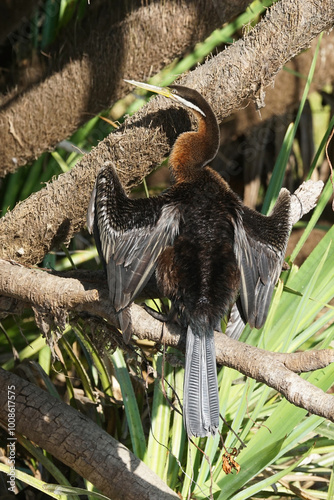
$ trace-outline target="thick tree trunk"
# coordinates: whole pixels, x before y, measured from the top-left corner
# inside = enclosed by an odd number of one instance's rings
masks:
[[[8,400],[8,387],[15,396],[15,430],[37,444],[91,482],[105,494],[115,500],[151,500],[156,499],[171,500],[180,498],[163,481],[125,447],[100,428],[90,419],[31,383],[7,371],[0,369],[0,419],[5,427],[8,420],[7,406]]]
[[[69,136],[89,119],[110,106],[116,100],[124,96],[128,86],[123,82],[123,78],[147,79],[209,35],[212,31],[237,14],[243,11],[250,0],[239,0],[235,2],[200,0],[195,2],[186,0],[157,2],[150,2],[143,6],[142,0],[133,0],[126,2],[111,3],[107,0],[98,4],[97,8],[89,7],[87,19],[81,25],[75,20],[59,43],[59,48],[48,52],[48,60],[51,67],[40,83],[18,94],[10,92],[3,101],[0,111],[0,128],[1,132],[0,151],[1,162],[0,175],[4,175],[33,160]]]
[[[61,176],[55,181],[17,206],[0,221],[0,257],[13,259],[23,263],[38,263],[50,249],[61,242],[69,242],[74,233],[84,225],[88,203],[98,170],[106,161],[112,161],[119,171],[119,175],[125,186],[132,187],[157,166],[168,152],[177,135],[189,128],[188,116],[183,109],[172,110],[166,100],[160,97],[152,100],[143,110],[127,120],[121,129],[104,140],[70,172]],[[263,103],[265,87],[273,82],[274,77],[286,62],[303,49],[323,30],[329,30],[334,22],[334,3],[330,1],[283,0],[273,6],[262,21],[245,37],[183,78],[182,83],[200,90],[210,103],[220,121],[235,109],[241,106],[246,97],[253,96]]]

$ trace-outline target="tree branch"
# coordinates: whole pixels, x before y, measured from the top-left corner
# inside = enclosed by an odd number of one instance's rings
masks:
[[[90,196],[98,170],[107,160],[114,163],[125,186],[131,188],[160,163],[179,134],[189,128],[189,121],[183,109],[172,109],[162,97],[152,100],[143,110],[127,120],[122,128],[104,140],[74,168],[69,173],[62,175],[39,192],[32,195],[24,202],[18,205],[0,221],[0,258],[14,259],[22,263],[38,263],[50,249],[62,242],[68,243],[75,232],[83,226]],[[275,75],[290,58],[309,45],[312,39],[325,29],[330,29],[334,21],[334,4],[327,0],[319,1],[283,0],[273,6],[262,21],[245,37],[182,79],[182,83],[200,90],[211,104],[220,121],[235,109],[241,106],[246,97],[253,96],[262,102],[264,95],[264,88],[272,82]],[[279,37],[280,44],[275,43]]]
[[[49,49],[48,59],[50,67],[39,83],[17,94],[13,92],[6,96],[0,115],[0,128],[3,132],[0,147],[1,166],[0,174],[4,175],[33,160],[44,152],[54,148],[59,141],[69,136],[90,118],[108,107],[115,101],[123,97],[128,89],[121,78],[133,78],[143,80],[156,73],[198,42],[203,40],[215,29],[245,9],[250,0],[239,0],[235,2],[197,0],[196,2],[167,0],[163,2],[150,2],[144,5],[140,0],[132,0],[127,2],[114,3],[111,8],[109,1],[99,2],[96,8],[94,3],[89,7],[87,18],[79,23],[75,19],[63,35],[57,47]]]
[[[296,375],[296,373],[311,371],[322,368],[334,361],[334,350],[312,351],[288,354],[268,352],[237,341],[215,331],[216,354],[218,363],[236,369],[241,373],[262,382],[278,391],[290,402],[305,409],[311,413],[327,418],[334,421],[334,410],[332,397]],[[0,293],[9,296],[29,302],[39,314],[44,313],[48,318],[44,317],[44,323],[49,329],[54,324],[61,326],[58,318],[67,315],[68,311],[83,312],[106,319],[112,324],[117,326],[117,319],[112,311],[106,281],[102,285],[95,281],[95,286],[99,288],[94,290],[94,281],[88,280],[87,276],[79,280],[55,276],[42,270],[30,269],[5,261],[0,261]],[[129,310],[136,337],[141,340],[145,339],[184,350],[185,346],[184,333],[178,325],[162,323],[151,316],[140,306],[133,304]],[[44,333],[48,335],[48,329]]]
[[[158,476],[124,446],[108,434],[87,417],[49,394],[33,384],[11,373],[0,368],[0,385],[3,389],[0,393],[0,420],[6,428],[8,419],[7,408],[8,400],[7,387],[14,386],[15,400],[15,418],[16,432],[23,434],[88,480],[101,490],[103,494],[113,499],[132,500],[139,498],[145,500],[158,499],[171,500],[180,498]]]

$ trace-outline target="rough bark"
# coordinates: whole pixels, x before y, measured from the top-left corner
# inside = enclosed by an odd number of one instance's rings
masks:
[[[250,102],[248,106],[240,110],[227,120],[223,121],[220,128],[221,132],[221,141],[223,144],[228,143],[235,137],[245,134],[247,135],[251,133],[255,126],[263,124],[274,115],[281,116],[290,111],[294,111],[299,105],[301,97],[305,87],[306,80],[312,61],[318,41],[316,38],[311,44],[310,49],[301,53],[285,65],[288,71],[283,70],[278,73],[275,79],[274,84],[266,89],[265,102],[265,106],[259,112],[254,104]],[[314,76],[311,86],[311,91],[321,89],[327,84],[331,84],[334,80],[334,32],[332,31],[322,39],[316,64]],[[297,79],[293,72],[304,76]],[[257,137],[260,144],[262,146],[261,138]]]
[[[10,93],[3,102],[0,112],[0,127],[2,138],[0,145],[1,166],[3,175],[36,158],[42,153],[53,148],[61,140],[68,137],[91,117],[110,106],[116,100],[124,96],[128,89],[122,78],[146,79],[209,35],[213,30],[243,10],[250,0],[231,2],[205,0],[191,1],[187,0],[143,3],[139,0],[132,0],[111,5],[108,1],[100,2],[97,8],[89,7],[87,18],[81,25],[75,20],[59,43],[59,47],[49,51],[48,57],[51,67],[38,85],[34,85],[20,93]]]
[[[98,170],[107,161],[113,161],[125,186],[129,188],[137,184],[160,163],[179,134],[189,128],[188,116],[183,109],[172,109],[164,98],[153,99],[143,110],[127,120],[122,128],[105,139],[70,172],[61,176],[38,193],[34,194],[5,216],[0,223],[0,257],[13,259],[23,263],[38,263],[50,249],[61,242],[67,242],[84,224],[89,199]],[[183,78],[182,83],[198,89],[208,99],[220,121],[243,104],[245,98],[253,96],[261,105],[264,100],[265,87],[273,82],[274,77],[286,62],[303,49],[322,31],[332,27],[334,20],[334,5],[332,1],[301,1],[283,0],[273,6],[262,21],[245,37]]]
[[[90,419],[31,383],[7,371],[0,369],[0,385],[2,389],[0,393],[0,419],[5,426],[8,420],[7,407],[8,400],[7,387],[15,386],[12,391],[15,395],[15,419],[16,431],[36,443],[79,474],[90,481],[106,495],[115,500],[135,500],[139,498],[145,500],[170,500],[180,498],[162,480],[124,446],[104,431]]]

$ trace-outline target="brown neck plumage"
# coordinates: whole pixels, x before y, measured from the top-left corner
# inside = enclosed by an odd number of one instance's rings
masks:
[[[174,145],[169,160],[169,164],[176,182],[186,182],[191,180],[195,177],[198,170],[206,166],[209,162],[213,160],[217,153],[219,145],[219,127],[215,116],[211,108],[206,101],[202,98],[201,102],[197,104],[203,112],[205,116],[195,110],[191,109],[198,121],[198,130],[183,133],[179,136]]]

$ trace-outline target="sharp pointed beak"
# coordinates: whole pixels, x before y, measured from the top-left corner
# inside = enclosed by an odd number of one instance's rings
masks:
[[[130,84],[149,91],[159,94],[172,99],[173,100],[177,102],[179,102],[178,96],[172,93],[171,89],[167,87],[161,87],[152,85],[145,83],[139,82],[132,80],[123,80],[126,82]]]
[[[156,93],[171,99],[175,102],[184,106],[189,109],[193,110],[195,112],[199,113],[205,117],[206,116],[202,109],[201,109],[189,100],[187,100],[176,93],[175,93],[168,87],[161,87],[148,84],[131,80],[123,80],[126,82],[133,85],[146,90]]]

